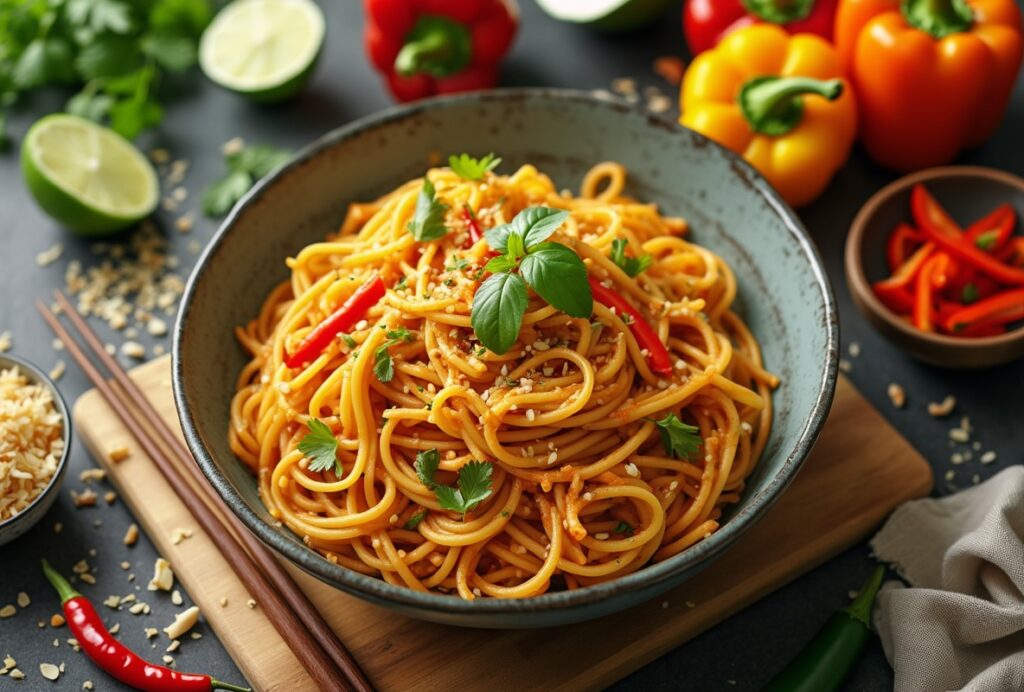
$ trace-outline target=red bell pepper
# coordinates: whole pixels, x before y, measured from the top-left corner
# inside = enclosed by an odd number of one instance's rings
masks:
[[[905,262],[910,253],[924,242],[923,235],[907,223],[900,223],[889,237],[887,245],[887,260],[891,272],[896,272]]]
[[[366,49],[373,64],[384,76],[394,97],[400,101],[410,101],[438,94],[493,88],[497,81],[499,64],[511,45],[518,25],[518,9],[513,0],[364,0],[368,20],[365,31]]]
[[[1024,288],[1005,291],[957,311],[947,317],[944,326],[949,332],[958,334],[969,328],[979,328],[984,325],[1003,325],[1024,319]]]
[[[1016,215],[1012,206],[1004,203],[998,207],[991,213],[973,224],[967,229],[966,234],[967,239],[980,249],[995,254],[1004,247],[1012,235],[1016,219]]]
[[[667,349],[651,326],[646,321],[642,314],[620,294],[606,287],[593,277],[587,277],[594,299],[610,308],[619,315],[629,315],[630,319],[628,325],[642,350],[646,350],[648,363],[652,371],[665,377],[671,376],[673,368],[672,361]]]
[[[693,56],[713,47],[729,32],[751,24],[762,22],[778,24],[790,34],[803,33],[812,33],[831,41],[838,0],[688,0],[684,7],[684,32],[687,43]]]
[[[917,276],[912,317],[914,326],[923,331],[934,331],[933,323],[934,311],[934,290],[944,285],[947,279],[945,272],[949,264],[949,259],[947,255],[940,253],[929,258],[921,269]]]

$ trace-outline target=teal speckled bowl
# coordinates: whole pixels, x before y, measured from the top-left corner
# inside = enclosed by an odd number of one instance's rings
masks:
[[[710,563],[766,512],[796,475],[823,424],[833,396],[837,362],[838,326],[832,292],[816,251],[796,216],[759,175],[734,155],[697,134],[624,105],[579,92],[532,89],[487,92],[432,100],[383,112],[343,127],[318,140],[257,186],[232,212],[201,258],[188,284],[175,330],[173,376],[176,403],[188,444],[213,487],[243,522],[271,547],[306,571],[352,595],[408,615],[455,625],[507,628],[558,625],[598,617],[647,600],[681,583]],[[630,193],[690,222],[694,240],[721,254],[734,269],[739,285],[738,308],[763,346],[766,364],[783,379],[775,395],[776,414],[771,438],[742,498],[716,534],[680,554],[615,581],[573,591],[550,593],[526,600],[463,599],[400,588],[330,563],[284,528],[276,527],[258,497],[256,480],[231,452],[226,434],[235,379],[247,358],[232,337],[232,328],[251,320],[267,292],[287,275],[284,259],[338,226],[349,202],[372,199],[405,181],[422,175],[432,154],[498,152],[505,172],[529,161],[551,176],[559,186],[577,188],[585,171],[597,161],[618,160],[630,171]]]

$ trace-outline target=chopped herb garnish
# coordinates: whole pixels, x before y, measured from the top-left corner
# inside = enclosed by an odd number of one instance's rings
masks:
[[[969,282],[963,286],[961,297],[961,302],[965,304],[975,303],[979,299],[980,295],[978,288],[973,282]]]
[[[505,354],[517,339],[528,301],[527,285],[554,307],[573,317],[587,317],[592,313],[593,303],[585,266],[577,254],[565,245],[545,241],[568,219],[568,212],[544,207],[531,207],[522,211],[509,223],[489,229],[485,234],[489,247],[503,254],[490,260],[485,269],[493,273],[478,289],[474,297],[471,316],[473,329],[482,344],[497,354]]]
[[[612,241],[611,250],[611,260],[630,277],[635,277],[642,272],[649,268],[653,262],[653,257],[647,254],[634,258],[625,254],[625,250],[628,242],[622,238],[617,238]]]
[[[224,157],[228,171],[224,176],[207,187],[203,194],[201,202],[204,213],[211,217],[223,216],[243,197],[254,184],[290,158],[288,151],[265,145],[249,146],[236,153],[230,154]]]
[[[458,271],[464,269],[470,265],[469,261],[463,257],[455,256],[446,264],[445,269],[447,271]]]
[[[492,467],[490,463],[473,460],[464,465],[459,471],[456,487],[437,484],[434,478],[440,462],[439,451],[436,448],[417,453],[415,463],[416,473],[421,482],[436,495],[441,508],[464,514],[472,510],[481,502],[491,495],[492,491],[491,485]]]
[[[630,524],[621,520],[613,530],[614,533],[623,534],[627,536],[632,536],[634,532],[634,527]]]
[[[408,530],[415,530],[422,521],[428,515],[428,510],[423,509],[410,517],[403,527]]]
[[[475,355],[478,357],[482,357],[486,354],[487,350],[486,347],[480,347],[476,349]]]
[[[394,287],[395,290],[400,290],[406,288],[407,284],[407,276],[403,275],[396,283]]]
[[[668,454],[676,458],[683,459],[692,457],[699,449],[702,443],[702,439],[699,434],[699,428],[683,423],[675,414],[670,412],[662,420],[647,419],[653,422],[658,426],[663,447]]]
[[[390,382],[394,375],[394,369],[393,360],[389,351],[390,347],[401,342],[411,342],[414,338],[414,334],[403,326],[386,332],[388,339],[374,351],[374,373],[380,382],[385,383]]]
[[[356,347],[356,342],[354,338],[350,335],[346,333],[340,333],[339,337],[348,348],[352,349]]]
[[[413,220],[409,222],[408,228],[417,241],[426,241],[435,240],[446,235],[447,229],[444,223],[444,216],[449,206],[437,200],[434,186],[426,176],[418,196]]]
[[[510,512],[507,510],[503,510],[499,513],[502,518],[506,518],[510,516]]]
[[[492,152],[479,159],[477,159],[465,153],[458,155],[453,155],[449,156],[449,165],[453,172],[467,180],[474,181],[482,179],[486,173],[491,171],[501,163],[502,159],[497,157]]]
[[[316,472],[332,470],[340,476],[342,472],[341,464],[337,456],[337,440],[328,426],[317,418],[311,418],[307,424],[310,431],[298,444],[298,449],[309,461],[308,470]]]

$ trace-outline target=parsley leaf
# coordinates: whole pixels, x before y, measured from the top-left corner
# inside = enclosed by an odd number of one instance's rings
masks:
[[[32,39],[13,66],[12,82],[18,89],[32,89],[51,83],[67,83],[74,79],[72,46],[65,40],[60,38],[41,38]]]
[[[613,530],[614,533],[623,534],[627,536],[632,536],[634,532],[634,527],[629,523],[624,521],[620,521]]]
[[[212,217],[223,216],[246,194],[256,181],[270,173],[289,159],[290,155],[288,151],[265,145],[255,145],[243,149],[224,158],[229,172],[223,177],[213,183],[204,191],[201,204],[205,214]]]
[[[465,153],[458,155],[453,155],[449,156],[449,165],[453,172],[467,180],[474,181],[483,178],[486,173],[491,171],[501,163],[502,159],[496,157],[492,152],[478,160]]]
[[[428,515],[428,510],[423,509],[412,515],[402,528],[409,530],[415,530],[422,521]]]
[[[378,347],[374,354],[374,373],[378,380],[383,383],[390,382],[394,376],[394,369],[393,360],[388,350],[389,343]]]
[[[447,234],[447,229],[444,223],[444,215],[448,208],[446,204],[439,202],[436,198],[436,192],[434,186],[426,176],[418,196],[413,220],[409,222],[408,229],[417,240],[422,242],[440,238]]]
[[[308,470],[316,472],[332,470],[340,476],[342,472],[342,467],[340,461],[337,457],[337,440],[328,426],[317,418],[311,418],[307,425],[310,431],[299,443],[298,448],[309,460]]]
[[[183,72],[197,63],[197,49],[194,39],[184,35],[168,33],[159,33],[145,36],[141,40],[141,48],[144,53],[152,58],[162,67],[171,72]]]
[[[527,285],[520,275],[501,272],[493,274],[483,282],[474,295],[471,314],[471,324],[480,342],[493,352],[500,355],[506,353],[517,340],[523,316],[528,304]]]
[[[416,454],[414,466],[419,479],[427,488],[432,490],[435,485],[434,477],[440,462],[440,455],[436,448],[419,452]]]
[[[698,451],[703,441],[699,434],[699,428],[683,423],[675,414],[670,412],[662,420],[646,419],[654,422],[658,426],[663,447],[668,454],[678,459],[690,458]]]
[[[587,280],[586,268],[579,256],[566,246],[552,242],[545,242],[532,248],[520,265],[521,274],[533,289],[547,302],[570,316],[582,318],[590,316],[593,311],[593,299]],[[579,290],[581,286],[587,290]]]
[[[612,243],[610,256],[613,262],[629,276],[634,277],[649,268],[653,262],[653,258],[649,253],[636,258],[625,255],[625,249],[628,242],[622,238],[616,238]]]
[[[457,487],[439,485],[434,478],[441,459],[436,448],[426,451],[417,453],[415,464],[417,475],[422,483],[434,493],[443,509],[459,512],[464,514],[470,511],[492,494],[491,480],[493,468],[490,463],[473,460],[464,465],[459,471]]]

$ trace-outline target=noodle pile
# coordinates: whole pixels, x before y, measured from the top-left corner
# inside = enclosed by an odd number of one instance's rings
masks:
[[[770,393],[779,381],[763,369],[759,346],[741,319],[729,309],[737,288],[731,270],[717,255],[684,239],[687,224],[622,195],[626,172],[619,164],[602,163],[587,174],[579,197],[558,190],[550,179],[528,164],[509,176],[491,174],[471,182],[442,167],[428,172],[439,200],[447,204],[447,236],[420,243],[408,231],[423,181],[410,181],[373,203],[351,205],[339,233],[286,260],[292,276],[269,294],[257,318],[236,332],[252,359],[240,374],[231,412],[230,443],[236,455],[258,475],[261,498],[271,514],[334,563],[413,589],[473,597],[522,598],[614,579],[681,552],[717,530],[724,508],[736,502],[768,439],[772,417]],[[482,348],[470,325],[471,304],[490,250],[485,239],[470,245],[468,207],[484,230],[508,222],[522,209],[539,205],[568,210],[571,216],[549,240],[567,245],[584,260],[589,274],[639,307],[669,350],[674,367],[670,377],[655,375],[624,319],[596,300],[590,319],[569,318],[532,293],[517,343],[502,356]],[[304,367],[288,368],[283,362],[307,334],[376,272],[385,279],[389,291],[352,329]],[[437,482],[454,486],[459,469],[473,460],[493,463],[490,496],[465,515],[442,509],[435,494],[416,476],[415,455],[435,449],[441,454]],[[336,436],[340,471],[314,471],[298,446],[314,418],[323,421]],[[668,455],[655,421],[670,412],[699,429],[702,445],[689,459]],[[385,384],[374,375],[374,353],[400,326],[412,332],[412,340],[391,346],[395,376]],[[633,255],[650,254],[654,263],[632,279],[609,259],[611,242],[622,237]]]

